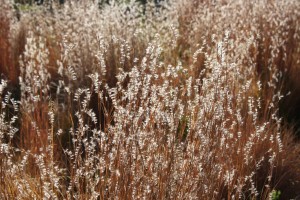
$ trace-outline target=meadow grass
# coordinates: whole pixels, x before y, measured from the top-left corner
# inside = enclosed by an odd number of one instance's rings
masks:
[[[257,0],[253,1],[229,0],[206,1],[188,0],[149,1],[145,5],[132,1],[112,1],[99,7],[98,3],[91,1],[68,1],[63,5],[53,2],[41,6],[31,5],[29,9],[16,10],[11,0],[5,0],[0,7],[0,70],[1,74],[0,91],[0,198],[5,199],[271,199],[279,196],[283,199],[296,198],[300,190],[300,147],[297,139],[299,91],[300,85],[298,78],[300,59],[300,2],[296,0]]]

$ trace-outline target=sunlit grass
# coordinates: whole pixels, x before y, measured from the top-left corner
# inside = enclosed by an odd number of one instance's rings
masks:
[[[0,6],[0,70],[2,74],[0,88],[1,97],[0,128],[0,198],[9,199],[233,199],[271,199],[275,191],[280,191],[280,198],[295,198],[300,190],[300,161],[298,157],[300,149],[294,138],[295,132],[287,107],[297,104],[296,92],[299,87],[296,74],[299,70],[300,56],[300,3],[294,0],[254,1],[231,0],[210,2],[206,1],[180,0],[162,1],[159,5],[152,1],[144,5],[131,1],[108,4],[99,8],[98,4],[86,1],[81,3],[71,1],[61,5],[53,3],[51,7],[22,5],[17,14],[9,0]]]

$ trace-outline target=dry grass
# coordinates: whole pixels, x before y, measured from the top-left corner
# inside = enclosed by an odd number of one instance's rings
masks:
[[[295,198],[300,192],[300,175],[299,144],[294,136],[298,121],[297,110],[299,84],[297,80],[300,65],[300,25],[299,2],[293,0],[251,1],[228,0],[215,2],[188,0],[163,1],[158,8],[152,0],[145,7],[132,1],[107,5],[99,9],[97,5],[89,2],[79,3],[71,1],[62,6],[53,4],[51,8],[32,6],[20,11],[20,20],[15,20],[13,10],[2,8],[10,15],[0,15],[0,68],[19,95],[1,77],[0,154],[0,198],[39,199],[248,199],[270,199],[273,191],[280,191],[283,199]],[[290,90],[292,95],[285,96]]]
[[[0,17],[0,53],[1,51],[0,58],[0,73],[6,75],[8,79],[13,80],[11,81],[16,81],[18,75],[17,75],[12,62],[10,49],[11,43],[10,45],[9,38],[10,22],[11,22],[9,17],[10,12],[9,12],[11,8],[7,5],[5,4],[1,6],[1,10],[2,10]]]

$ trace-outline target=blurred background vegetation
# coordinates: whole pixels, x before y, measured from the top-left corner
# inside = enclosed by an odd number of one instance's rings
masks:
[[[57,2],[61,4],[65,3],[65,2],[69,0],[15,0],[14,2],[18,4],[28,4],[32,5],[33,4],[37,4],[39,5],[44,3],[53,2]],[[111,0],[98,0],[98,1],[100,5],[107,4],[108,4],[113,1]],[[143,4],[146,4],[147,2],[147,0],[137,0],[135,1],[139,2]],[[127,1],[129,0],[114,0],[116,2]],[[155,0],[155,3],[157,3],[162,0]]]

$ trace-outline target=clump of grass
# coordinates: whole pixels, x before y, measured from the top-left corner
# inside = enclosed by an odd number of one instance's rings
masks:
[[[16,100],[12,97],[6,81],[1,79],[0,148],[0,172],[1,178],[0,197],[7,198],[34,199],[46,198],[61,199],[233,199],[270,199],[275,191],[281,191],[282,198],[294,198],[299,190],[298,171],[300,164],[297,158],[299,146],[291,136],[293,131],[280,116],[279,108],[285,95],[286,78],[293,70],[297,71],[300,27],[298,23],[300,17],[297,11],[300,7],[299,2],[291,0],[283,1],[276,0],[271,3],[233,0],[213,2],[178,0],[158,3],[151,1],[144,5],[132,1],[112,2],[101,7],[91,2],[80,3],[71,1],[62,6],[54,3],[47,6],[21,12],[20,22],[9,19],[3,20],[10,29],[4,33],[3,39],[12,50],[11,56],[4,56],[0,64],[18,58],[19,81],[20,99]],[[15,137],[20,137],[19,142],[11,142]]]
[[[17,70],[13,64],[11,53],[10,32],[11,25],[12,19],[12,8],[8,2],[4,1],[1,6],[0,8],[2,12],[1,11],[0,18],[0,72],[2,77],[5,77],[9,79],[14,82],[16,81],[18,75],[16,71]]]

